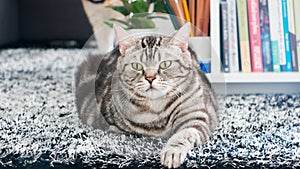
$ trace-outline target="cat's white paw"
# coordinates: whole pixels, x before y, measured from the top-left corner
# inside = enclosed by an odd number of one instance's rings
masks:
[[[161,164],[165,166],[165,167],[172,168],[176,168],[180,167],[180,166],[184,161],[187,154],[187,150],[183,148],[168,146],[163,149],[161,153]]]

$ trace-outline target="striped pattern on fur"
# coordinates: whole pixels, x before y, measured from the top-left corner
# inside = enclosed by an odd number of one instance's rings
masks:
[[[99,57],[90,57],[79,69],[76,82],[77,90],[76,94],[79,113],[83,122],[96,128],[100,128],[105,130],[170,138],[162,152],[161,157],[162,164],[170,168],[180,166],[183,162],[188,150],[191,148],[207,141],[218,123],[217,112],[217,104],[210,84],[203,72],[199,70],[195,54],[191,49],[187,47],[187,43],[184,39],[180,39],[185,33],[187,28],[183,28],[172,37],[155,35],[139,37],[130,37],[124,40],[119,41],[119,44],[113,51],[99,59]],[[117,28],[116,33],[118,37],[118,31],[124,31]],[[97,72],[94,67],[99,64]],[[96,92],[90,92],[94,88]]]

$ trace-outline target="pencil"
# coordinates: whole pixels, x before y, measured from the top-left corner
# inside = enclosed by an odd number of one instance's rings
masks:
[[[189,14],[189,10],[187,5],[187,1],[186,0],[182,0],[182,3],[185,16],[187,22],[191,22],[191,19]],[[194,36],[193,29],[191,28],[193,28],[191,25],[190,30],[190,36],[193,37]]]
[[[206,0],[205,4],[204,13],[204,17],[203,28],[203,32],[204,36],[208,36],[209,28],[210,12],[210,0]]]
[[[196,10],[197,8],[196,13],[196,36],[202,36],[203,34],[203,28],[204,16],[205,0],[197,0],[196,5]]]
[[[166,9],[168,10],[170,17],[170,18],[175,29],[176,30],[177,30],[181,27],[180,26],[177,16],[176,18],[176,15],[170,4],[170,0],[165,0]]]
[[[191,25],[193,32],[194,35],[195,33],[195,24],[196,26],[195,22],[196,12],[195,13],[196,0],[189,0],[188,6],[189,4],[188,8],[189,7],[190,16],[191,20]]]
[[[184,14],[182,10],[182,4],[179,3],[178,0],[171,0],[169,1],[172,8],[174,12],[178,19],[178,21],[181,27],[183,25],[185,21],[184,20],[185,16],[184,18]]]

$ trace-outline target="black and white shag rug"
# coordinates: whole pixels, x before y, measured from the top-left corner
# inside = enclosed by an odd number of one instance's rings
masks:
[[[107,133],[99,130],[94,130],[80,122],[76,110],[73,86],[74,74],[77,64],[83,60],[79,55],[83,53],[88,54],[97,51],[93,49],[4,49],[0,50],[0,167],[21,168],[85,168],[89,167],[96,168],[163,168],[160,164],[160,151],[166,141],[159,138]],[[213,134],[209,142],[190,151],[185,163],[181,168],[295,168],[300,167],[300,93],[291,95],[280,94],[268,95],[263,94],[239,95],[228,95],[220,101],[224,106],[220,111],[220,124]]]

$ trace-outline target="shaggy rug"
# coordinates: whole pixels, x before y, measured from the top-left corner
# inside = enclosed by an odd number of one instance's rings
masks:
[[[166,141],[159,138],[107,133],[99,130],[95,130],[81,123],[76,110],[73,86],[75,69],[83,59],[81,54],[88,55],[97,51],[93,49],[33,49],[23,48],[21,49],[0,49],[0,167],[19,168],[85,168],[89,167],[96,168],[161,168],[159,154]],[[300,168],[300,94],[285,95],[281,94],[268,95],[264,94],[251,94],[249,95],[230,95],[220,98],[220,104],[225,106],[219,111],[221,123],[211,137],[210,141],[205,144],[191,150],[188,154],[186,161],[181,168]]]

